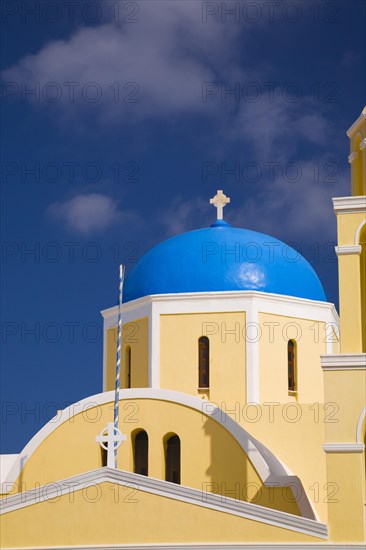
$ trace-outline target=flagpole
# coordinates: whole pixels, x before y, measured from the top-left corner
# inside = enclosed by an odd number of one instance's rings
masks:
[[[116,367],[115,396],[114,409],[114,429],[115,433],[117,433],[119,421],[119,400],[120,378],[121,353],[122,339],[122,305],[123,287],[124,281],[125,267],[121,264],[119,268],[119,290],[118,313],[118,321],[117,344]],[[117,468],[117,445],[114,450],[114,467]]]

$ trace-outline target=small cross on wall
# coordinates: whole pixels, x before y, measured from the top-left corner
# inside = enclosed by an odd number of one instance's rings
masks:
[[[107,466],[110,468],[116,468],[115,459],[115,450],[120,446],[122,442],[126,440],[126,436],[117,428],[116,428],[112,422],[107,424],[107,427],[96,437],[96,441],[100,443],[101,447],[107,451]]]
[[[223,208],[224,208],[226,204],[230,203],[230,198],[226,196],[223,192],[223,190],[218,190],[216,196],[211,199],[210,200],[210,204],[212,204],[216,207],[217,211],[217,220],[223,220]]]

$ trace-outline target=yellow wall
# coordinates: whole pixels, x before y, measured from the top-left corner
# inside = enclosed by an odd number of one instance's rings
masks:
[[[360,236],[360,245],[362,246],[362,250],[360,258],[361,272],[360,270],[361,284],[361,309],[362,313],[361,317],[362,327],[362,351],[366,353],[366,224],[361,231]]]
[[[324,393],[323,386],[323,376],[320,364],[320,354],[325,354],[327,337],[325,323],[270,314],[260,313],[259,320],[262,331],[259,347],[260,375],[260,392],[261,402],[273,401],[284,403],[294,401],[303,402],[322,402]],[[288,375],[287,344],[289,339],[295,339],[297,346],[297,384],[298,392],[296,397],[288,394]]]
[[[361,267],[361,258],[359,254],[338,254],[339,278],[340,316],[341,334],[341,353],[359,353],[363,351],[362,320],[362,315],[361,296],[361,289],[364,288],[365,282],[361,278],[364,273],[364,268]],[[345,213],[337,215],[338,237],[338,242],[339,246],[354,246],[357,230],[365,219],[365,213],[356,213]]]
[[[120,387],[125,389],[126,385],[126,349],[129,345],[131,349],[131,387],[135,388],[140,387],[148,387],[148,318],[142,318],[123,325],[122,340],[123,342],[121,354],[121,374],[120,378],[121,382]],[[117,338],[117,326],[107,330],[107,336],[106,387],[106,391],[114,389],[115,385]]]
[[[365,451],[356,453],[342,452],[327,453],[327,480],[336,485],[338,491],[334,502],[330,502],[328,507],[330,534],[334,540],[347,541],[363,540],[365,534],[364,507],[366,503],[365,486]],[[326,400],[336,403],[339,408],[336,422],[326,424],[326,433],[325,442],[342,444],[347,443],[361,443],[356,440],[358,422],[366,402],[366,370],[345,369],[325,371],[324,375]],[[363,428],[363,441],[365,441],[365,422]]]
[[[181,438],[181,484],[204,491],[227,495],[238,500],[244,500],[297,515],[299,514],[297,505],[292,495],[282,488],[275,489],[264,487],[250,460],[237,442],[225,427],[201,412],[188,407],[168,402],[146,399],[125,399],[120,401],[120,428],[127,437],[127,441],[122,444],[118,452],[118,468],[124,470],[133,472],[133,455],[130,434],[138,428],[146,430],[149,437],[149,476],[159,479],[165,479],[165,465],[163,439],[167,433],[175,433]],[[13,492],[24,491],[101,467],[101,449],[95,438],[112,418],[112,404],[108,403],[101,406],[93,407],[63,423],[40,445],[27,462]]]
[[[327,453],[327,467],[328,481],[333,484],[335,492],[328,505],[329,509],[329,535],[332,540],[348,543],[365,540],[365,510],[364,506],[365,500],[365,458],[363,453]]]
[[[350,153],[356,153],[358,157],[352,160],[351,167],[352,195],[366,195],[366,151],[365,147],[361,148],[360,146],[362,142],[366,137],[366,119],[363,115],[353,129],[351,134],[349,134],[350,140]],[[365,107],[362,114],[366,114],[366,108]]]
[[[132,497],[139,502],[130,502],[126,490],[109,482],[98,484],[99,498],[96,502],[88,502],[83,491],[76,491],[73,496],[75,501],[70,505],[69,496],[65,495],[55,502],[46,502],[37,504],[6,515],[2,517],[2,545],[7,547],[38,546],[49,548],[53,546],[82,545],[94,545],[190,543],[250,542],[254,541],[269,542],[277,541],[288,542],[323,542],[314,537],[241,517],[152,494],[140,490]],[[91,487],[88,498],[96,497],[97,493]]]
[[[245,355],[246,351],[245,336],[245,312],[232,312],[228,313],[220,313],[161,315],[160,320],[160,372],[160,387],[184,392],[193,395],[204,395],[211,401],[215,402],[244,400],[246,393],[246,382]],[[210,389],[207,393],[198,391],[198,339],[202,336],[208,336],[210,341]],[[230,334],[231,329],[236,333]]]

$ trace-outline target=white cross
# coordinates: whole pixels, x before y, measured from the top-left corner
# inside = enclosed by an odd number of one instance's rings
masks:
[[[224,208],[226,204],[230,203],[230,198],[224,195],[223,190],[218,190],[216,196],[211,199],[210,200],[210,204],[214,204],[217,209],[217,220],[222,220],[223,218],[223,208]]]
[[[115,468],[115,455],[114,451],[120,446],[122,442],[126,440],[126,437],[118,428],[117,429],[111,421],[103,431],[96,437],[96,441],[100,443],[101,447],[107,451],[107,466],[111,468]]]

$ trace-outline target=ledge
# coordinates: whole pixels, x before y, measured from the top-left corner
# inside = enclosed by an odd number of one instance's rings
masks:
[[[328,444],[323,444],[323,448],[326,453],[361,453],[364,451],[365,445],[361,443],[326,443]]]
[[[71,477],[58,482],[46,484],[47,490],[42,487],[3,498],[1,502],[1,514],[5,514],[58,497],[65,494],[98,484],[108,482],[135,488],[137,492],[141,491],[229,514],[271,525],[292,531],[298,532],[319,538],[327,538],[327,525],[317,521],[265,507],[192,488],[116,469],[105,467]]]
[[[332,199],[333,203],[334,211],[338,214],[351,213],[355,213],[359,212],[361,213],[366,212],[366,196],[350,196],[346,197],[338,197]]]
[[[342,370],[346,371],[351,370],[366,370],[366,353],[361,353],[357,354],[343,354],[321,355],[321,365],[322,369],[327,371],[336,370]]]

